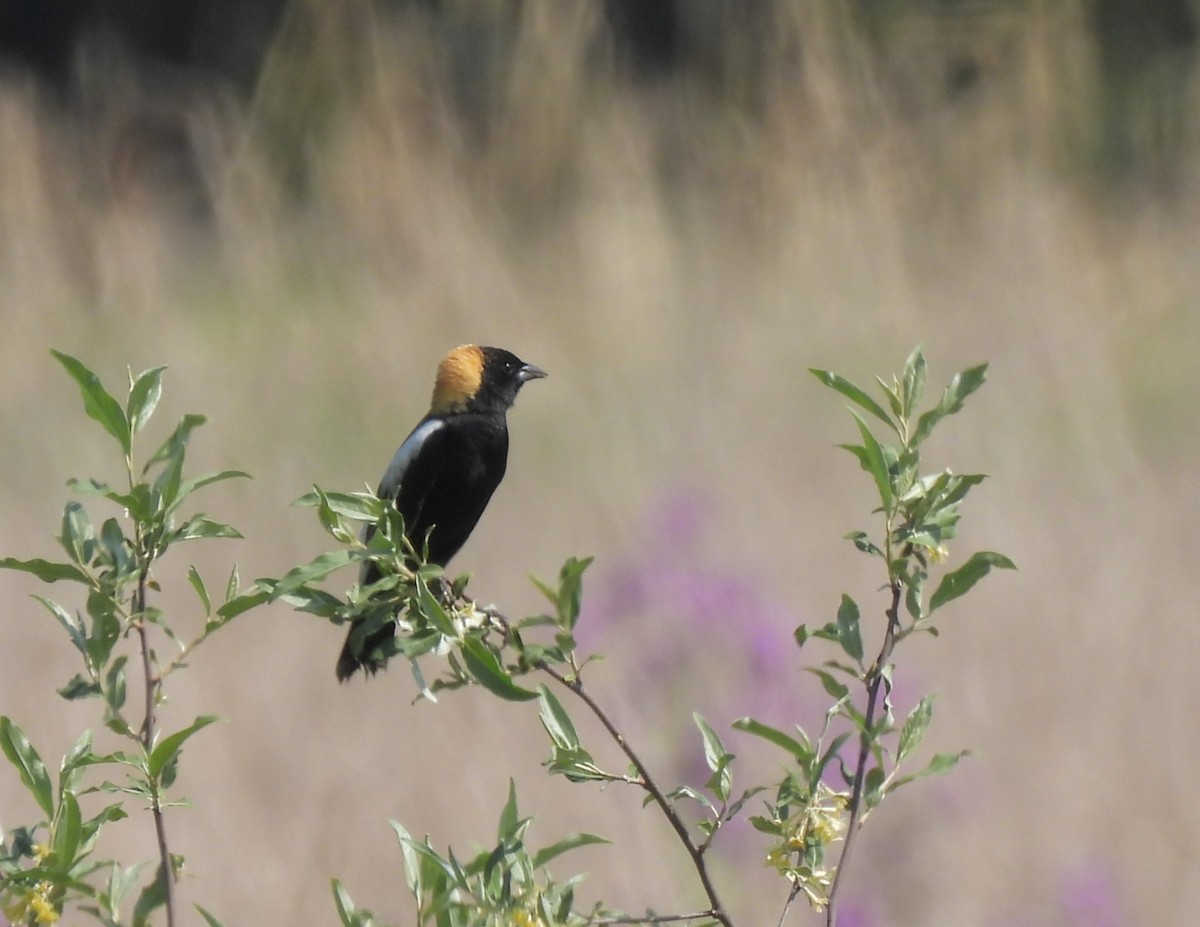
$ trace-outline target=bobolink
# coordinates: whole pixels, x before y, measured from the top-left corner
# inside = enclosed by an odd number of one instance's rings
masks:
[[[376,495],[393,502],[403,517],[406,536],[418,553],[427,548],[427,562],[444,567],[465,543],[506,472],[508,444],[506,415],[524,382],[546,376],[545,372],[501,348],[464,345],[449,352],[439,363],[430,410],[398,448],[381,481]],[[339,681],[347,680],[360,666],[374,674],[386,662],[371,653],[395,634],[395,626],[390,622],[352,647],[356,629],[352,626],[335,668]],[[364,586],[379,579],[378,567],[368,561],[363,567],[359,581]],[[364,541],[369,541],[374,532],[373,524],[364,531]]]

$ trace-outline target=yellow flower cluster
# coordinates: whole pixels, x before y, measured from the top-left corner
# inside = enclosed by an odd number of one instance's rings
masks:
[[[5,903],[3,910],[5,917],[14,924],[25,922],[43,927],[54,924],[59,920],[60,914],[51,899],[55,887],[49,882],[40,882],[19,896]]]

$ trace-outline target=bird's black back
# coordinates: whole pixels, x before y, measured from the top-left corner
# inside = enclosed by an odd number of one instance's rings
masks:
[[[475,527],[506,470],[508,446],[507,424],[503,413],[468,413],[448,417],[441,428],[430,435],[405,472],[395,503],[405,522],[407,537],[420,552],[428,534],[428,562],[443,566],[459,551]]]

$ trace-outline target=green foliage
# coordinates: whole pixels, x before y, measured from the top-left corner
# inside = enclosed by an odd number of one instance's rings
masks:
[[[116,513],[97,522],[79,498],[66,502],[58,538],[67,560],[0,558],[1,568],[28,573],[41,581],[76,586],[83,611],[43,596],[33,596],[62,628],[81,661],[81,669],[58,692],[65,700],[100,699],[103,724],[124,748],[97,754],[90,729],[82,734],[61,761],[56,786],[41,757],[14,720],[0,716],[0,746],[42,816],[35,824],[15,828],[0,845],[0,905],[13,923],[50,924],[70,905],[110,927],[123,924],[121,905],[137,889],[129,924],[141,927],[163,908],[169,925],[173,921],[172,886],[184,861],[168,850],[162,810],[182,800],[168,797],[186,741],[217,719],[206,715],[175,731],[161,732],[157,715],[166,680],[212,634],[252,604],[238,592],[236,566],[225,587],[224,598],[214,615],[212,595],[196,567],[188,567],[187,580],[200,601],[205,621],[195,636],[185,644],[173,622],[148,602],[149,593],[159,587],[154,567],[173,544],[200,539],[241,537],[235,529],[202,513],[179,514],[199,488],[248,474],[230,469],[187,480],[184,465],[189,438],[205,418],[188,414],[140,467],[135,465],[135,439],[149,423],[161,398],[164,367],[131,376],[124,405],[109,393],[98,376],[73,356],[52,352],[80,388],[85,413],[117,442],[125,478],[121,489],[95,479],[69,481],[78,497],[106,502]],[[89,816],[81,808],[80,796],[87,792],[136,797],[153,815],[161,852],[153,877],[138,888],[143,865],[123,866],[114,860],[93,858],[103,827],[128,817],[122,800],[107,804]],[[142,668],[143,716],[136,720],[127,715],[129,653],[121,652],[136,640],[137,664]],[[165,664],[151,642],[151,628],[161,632],[176,652]],[[83,785],[93,766],[120,772],[122,778]],[[200,908],[210,926],[218,921]]]
[[[838,373],[814,369],[819,380],[849,400],[859,443],[843,445],[870,478],[877,529],[846,534],[855,548],[880,564],[886,600],[873,610],[844,593],[827,623],[794,630],[798,648],[823,647],[830,655],[807,668],[830,700],[819,732],[778,728],[746,716],[732,725],[745,744],[782,755],[777,780],[738,786],[738,758],[704,717],[692,715],[708,774],[703,784],[662,785],[584,682],[584,670],[597,658],[578,654],[576,638],[589,559],[568,559],[554,582],[532,580],[550,605],[545,612],[514,620],[467,597],[469,577],[449,578],[408,541],[396,507],[370,494],[313,490],[301,498],[337,546],[275,578],[264,578],[242,591],[236,566],[221,587],[211,588],[194,566],[185,571],[202,623],[189,642],[147,596],[159,587],[153,568],[169,547],[187,540],[238,537],[236,530],[201,513],[180,514],[197,489],[245,474],[231,469],[188,480],[184,472],[186,447],[204,417],[187,414],[162,444],[135,467],[134,446],[162,397],[163,367],[130,377],[126,402],[118,402],[82,362],[54,353],[81,390],[85,411],[118,443],[126,475],[119,488],[95,479],[71,481],[77,496],[64,507],[59,538],[64,561],[0,559],[0,565],[79,592],[74,609],[42,596],[34,597],[62,629],[82,667],[58,692],[67,700],[97,699],[104,727],[120,748],[96,753],[87,730],[61,759],[57,780],[14,720],[0,716],[0,746],[41,819],[0,835],[0,904],[11,923],[53,924],[69,906],[110,927],[149,925],[161,911],[174,927],[173,886],[184,861],[168,849],[163,811],[181,800],[170,795],[187,744],[217,719],[206,714],[170,731],[158,729],[165,682],[210,635],[261,603],[278,601],[337,625],[350,624],[349,647],[376,664],[398,656],[408,663],[421,698],[470,687],[510,702],[534,702],[550,748],[544,768],[574,784],[628,786],[668,821],[692,867],[705,907],[684,914],[628,916],[599,905],[580,907],[575,892],[583,876],[555,877],[548,865],[604,838],[577,832],[535,849],[526,844],[533,820],[520,814],[512,781],[491,844],[461,857],[393,823],[417,924],[441,927],[548,927],[674,921],[734,927],[709,868],[709,850],[726,824],[745,815],[764,841],[762,855],[787,885],[781,924],[794,898],[802,896],[834,925],[839,885],[859,829],[874,809],[902,786],[952,769],[966,752],[936,753],[922,765],[916,761],[933,718],[934,696],[926,695],[898,723],[891,700],[897,646],[919,631],[937,633],[932,619],[994,569],[1013,569],[1009,559],[994,552],[976,552],[955,569],[944,571],[966,496],[985,476],[924,471],[922,445],[986,380],[985,364],[953,376],[934,406],[920,411],[928,369],[920,348],[891,381],[879,380],[880,400]],[[127,865],[93,856],[103,827],[125,818],[129,795],[150,809],[161,851],[156,865]],[[343,927],[374,927],[376,919],[333,880],[334,908]],[[368,564],[375,579],[339,594],[324,587],[344,568]],[[127,669],[141,666],[142,718],[131,718]],[[362,652],[377,631],[390,624],[396,633],[370,653]],[[97,810],[79,800],[88,791],[118,798]],[[81,499],[105,503],[117,511],[95,518]],[[161,661],[150,634],[161,635],[175,654]],[[570,712],[581,705],[593,723],[580,726]],[[215,915],[195,906],[207,927],[220,927]],[[94,782],[93,766],[117,775]]]

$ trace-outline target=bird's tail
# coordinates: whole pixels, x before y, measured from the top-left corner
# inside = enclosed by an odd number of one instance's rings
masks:
[[[390,622],[361,640],[357,649],[355,645],[357,625],[351,627],[336,664],[336,675],[339,682],[347,681],[360,668],[364,669],[369,675],[373,675],[386,666],[386,658],[377,655],[377,649],[395,635],[395,625]]]

